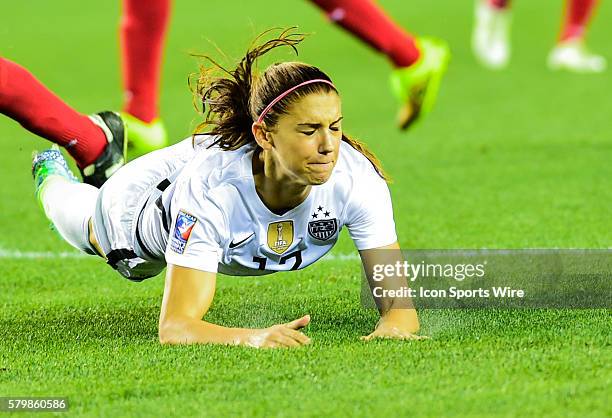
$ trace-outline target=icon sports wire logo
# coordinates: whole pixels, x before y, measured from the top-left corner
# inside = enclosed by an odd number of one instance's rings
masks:
[[[177,216],[174,229],[170,243],[170,248],[175,252],[179,254],[183,254],[193,229],[197,221],[196,217],[182,210],[180,210]]]

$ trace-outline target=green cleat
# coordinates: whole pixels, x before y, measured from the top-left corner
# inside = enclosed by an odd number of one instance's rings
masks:
[[[391,87],[401,106],[398,116],[398,124],[401,130],[405,130],[432,110],[435,103],[442,78],[447,68],[450,57],[450,51],[445,41],[430,38],[417,38],[417,45],[421,53],[418,60],[411,66],[394,70],[391,76]]]
[[[32,169],[31,169],[34,180],[35,188],[35,195],[42,207],[42,200],[41,195],[44,189],[45,184],[52,179],[61,179],[62,181],[79,182],[79,181],[69,168],[67,163],[57,145],[53,145],[51,149],[46,150],[39,153],[37,152],[33,153]]]
[[[122,111],[121,116],[125,122],[127,127],[128,145],[131,150],[140,155],[168,146],[168,136],[163,122],[158,118],[149,123],[144,122],[137,118]]]

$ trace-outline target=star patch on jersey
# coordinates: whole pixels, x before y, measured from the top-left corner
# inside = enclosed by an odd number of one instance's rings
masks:
[[[294,235],[293,220],[281,221],[268,224],[267,239],[267,244],[271,250],[278,254],[283,254],[291,245],[293,241]]]
[[[326,219],[315,221],[310,221],[308,224],[308,232],[310,236],[318,240],[325,241],[334,236],[337,231],[338,227],[337,219],[333,218],[334,219]]]
[[[197,218],[190,214],[181,210],[180,210],[177,216],[174,230],[170,242],[170,248],[175,252],[179,254],[183,254],[192,231],[197,222]]]
[[[338,222],[336,218],[321,219],[310,221],[308,224],[308,232],[311,237],[318,240],[323,241],[330,239],[331,237],[335,235],[338,229]],[[320,205],[312,215],[312,219],[316,219],[320,217],[325,218],[330,217],[330,211],[325,209]]]

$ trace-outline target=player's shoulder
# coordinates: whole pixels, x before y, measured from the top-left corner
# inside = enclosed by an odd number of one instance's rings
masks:
[[[240,194],[242,189],[247,182],[248,171],[246,168],[251,166],[249,156],[253,147],[248,145],[236,150],[224,150],[214,144],[214,137],[206,137],[194,142],[195,155],[177,175],[172,193],[172,199],[175,203],[197,207],[208,210],[217,210],[225,213]]]
[[[225,150],[214,144],[215,137],[207,136],[196,141],[194,145],[196,151],[194,157],[185,167],[180,174],[180,180],[209,191],[232,184],[235,180],[243,178],[245,174],[244,168],[245,164],[244,160],[253,147],[247,145],[235,150]]]

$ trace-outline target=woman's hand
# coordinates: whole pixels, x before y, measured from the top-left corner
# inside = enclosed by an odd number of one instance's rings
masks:
[[[419,325],[415,310],[411,309],[393,309],[382,316],[373,332],[366,336],[361,337],[361,341],[369,341],[377,338],[407,340],[416,340],[429,339],[429,337],[416,335],[419,329]]]
[[[310,321],[310,316],[306,315],[291,322],[277,325],[264,329],[230,328],[207,322],[201,319],[209,309],[215,292],[216,274],[169,264],[167,269],[165,286],[159,325],[159,339],[161,344],[191,344],[198,343],[236,345],[244,345],[257,348],[288,347],[295,347],[310,344],[310,339],[298,330],[306,326]]]
[[[373,332],[366,336],[362,336],[361,339],[363,341],[368,341],[379,338],[386,339],[413,340],[417,340],[430,339],[426,336],[421,336],[417,335],[406,329],[394,324],[382,323],[380,321],[376,328]]]
[[[310,344],[311,339],[298,330],[306,326],[310,321],[310,316],[306,315],[288,323],[276,325],[263,329],[253,330],[245,345],[256,348],[280,348],[297,347]]]
[[[410,297],[377,296],[374,289],[392,290],[398,290],[408,287],[407,278],[392,268],[390,274],[386,273],[380,276],[381,268],[392,267],[399,263],[403,263],[404,259],[398,243],[396,242],[390,245],[368,250],[360,250],[360,254],[371,292],[377,307],[381,313],[381,317],[374,331],[368,335],[360,338],[364,341],[369,341],[373,339],[380,338],[407,340],[420,340],[429,338],[416,335],[419,329],[419,322],[417,313]]]

